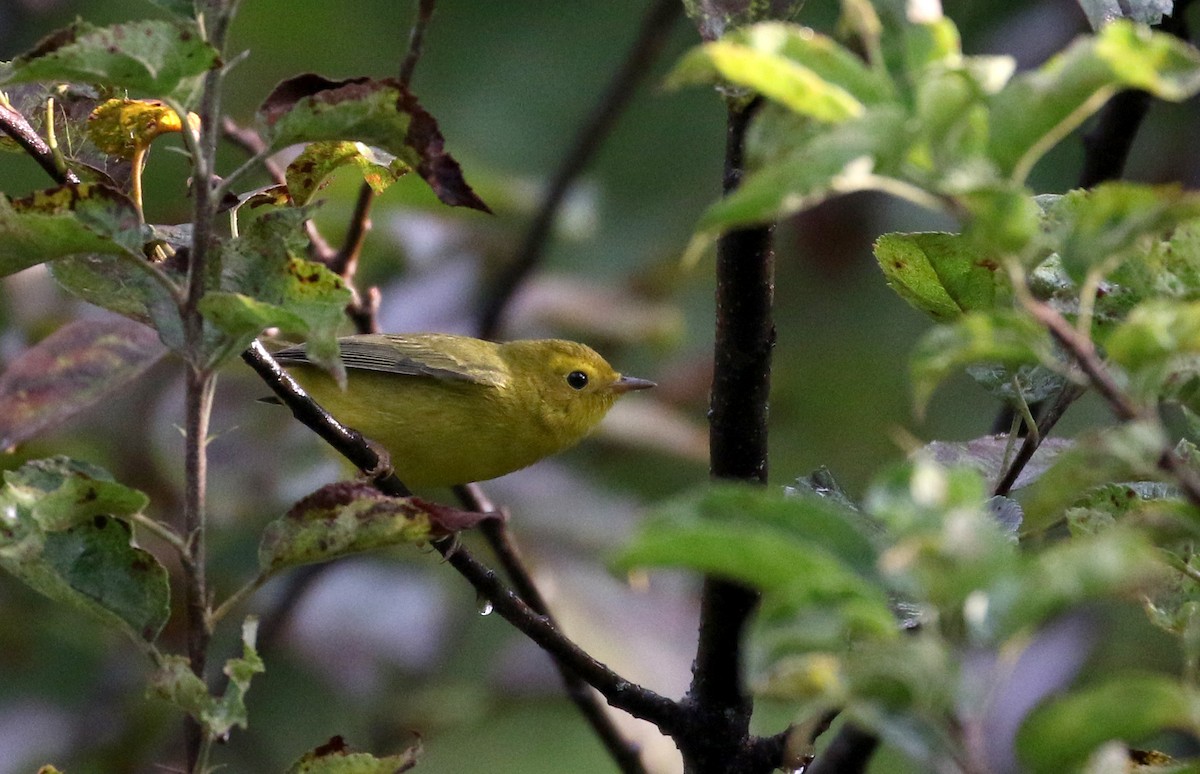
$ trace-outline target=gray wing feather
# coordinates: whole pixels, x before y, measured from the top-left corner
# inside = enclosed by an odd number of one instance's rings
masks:
[[[419,376],[497,386],[507,381],[503,362],[497,357],[491,362],[480,362],[477,354],[473,354],[469,369],[455,353],[452,346],[436,349],[429,345],[428,336],[418,339],[398,334],[372,334],[340,338],[339,343],[342,360],[346,368],[402,375]],[[285,366],[311,364],[302,345],[287,348],[274,353],[275,359]],[[447,342],[451,343],[460,337],[447,336]]]

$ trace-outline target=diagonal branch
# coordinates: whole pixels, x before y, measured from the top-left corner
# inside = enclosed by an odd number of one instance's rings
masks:
[[[637,745],[625,739],[584,679],[560,661],[554,660],[554,664],[562,679],[567,696],[576,706],[597,735],[624,774],[645,774],[646,770],[642,762]],[[480,528],[493,552],[522,600],[554,626],[558,626],[522,558],[503,518],[483,521]],[[479,513],[496,512],[496,508],[477,483],[454,488],[456,495],[465,506]]]
[[[18,143],[25,152],[35,160],[50,177],[60,184],[81,182],[78,176],[68,169],[60,169],[52,150],[23,115],[8,104],[7,100],[0,98],[0,131]]]
[[[638,85],[650,73],[650,65],[665,46],[670,28],[679,17],[683,6],[679,0],[654,0],[644,17],[637,36],[619,70],[615,73],[606,90],[579,132],[574,143],[551,180],[544,197],[513,259],[498,276],[482,302],[480,337],[487,339],[495,338],[500,331],[505,308],[517,289],[541,260],[555,218],[571,185],[595,154],[632,98]]]
[[[1026,295],[1021,301],[1025,307],[1074,358],[1091,385],[1106,401],[1114,415],[1121,421],[1135,421],[1152,415],[1136,403],[1115,381],[1100,358],[1091,339],[1080,333],[1058,312],[1048,305]],[[1165,446],[1160,452],[1157,462],[1159,468],[1174,477],[1181,490],[1192,505],[1200,508],[1200,478],[1170,446]]]
[[[598,690],[612,706],[655,724],[665,733],[671,733],[684,724],[685,713],[678,703],[625,679],[592,657],[560,632],[549,619],[532,608],[503,583],[494,572],[477,561],[466,548],[451,541],[441,541],[435,545],[451,566],[467,579],[481,596],[489,601],[497,612],[541,647],[559,663]],[[378,457],[359,433],[341,425],[309,398],[265,350],[258,341],[243,353],[243,358],[299,420],[327,441],[340,453],[363,470],[375,470],[379,463]],[[411,493],[394,474],[376,477],[373,484],[386,494],[406,497]]]

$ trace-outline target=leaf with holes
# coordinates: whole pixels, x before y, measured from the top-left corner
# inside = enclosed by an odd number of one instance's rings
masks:
[[[125,195],[103,184],[83,183],[39,191],[23,198],[11,200],[0,193],[0,276],[4,276],[47,261],[79,254],[141,254],[142,245],[149,233],[140,223],[136,207]]]
[[[280,148],[291,144],[321,141],[356,141],[383,149],[416,170],[444,204],[490,211],[465,181],[459,164],[444,148],[444,141],[436,121],[407,89],[394,79],[373,80],[365,77],[334,82],[314,74],[305,74],[280,82],[259,108],[259,114],[270,148]]]
[[[46,37],[30,51],[15,58],[7,72],[0,73],[0,83],[20,83],[36,81],[75,82],[103,85],[153,97],[188,100],[198,84],[200,76],[220,63],[217,52],[205,42],[193,24],[156,20],[141,20],[99,28],[81,20]]]
[[[147,501],[143,494],[116,483],[106,471],[82,462],[60,457],[27,463],[17,470],[5,472],[0,498],[0,565],[40,593],[89,613],[127,632],[132,638],[153,641],[169,616],[169,589],[166,569],[149,553],[132,544],[132,531],[124,519],[143,510]]]

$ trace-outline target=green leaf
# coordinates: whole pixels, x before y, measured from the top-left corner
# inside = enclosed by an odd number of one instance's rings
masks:
[[[289,208],[267,213],[244,228],[240,237],[227,241],[222,252],[222,274],[219,291],[207,293],[199,308],[210,323],[229,338],[213,356],[214,363],[236,355],[267,327],[277,326],[287,335],[307,338],[308,357],[340,379],[344,379],[344,368],[338,356],[337,330],[352,296],[342,279],[322,265],[303,258],[302,224],[309,214],[305,209]]]
[[[149,502],[143,493],[118,484],[107,471],[88,463],[60,456],[28,462],[16,470],[5,472],[2,492],[8,503],[17,505],[34,521],[28,525],[46,532],[60,531],[86,522],[99,514],[122,518],[141,512]]]
[[[1153,32],[1120,19],[1108,25],[1097,36],[1080,39],[1034,72],[1019,75],[991,99],[991,155],[1004,174],[1023,182],[1038,159],[1098,109],[1119,89],[1138,88],[1167,101],[1182,101],[1200,90],[1200,52],[1167,33]]]
[[[154,641],[169,616],[169,589],[166,571],[151,554],[131,544],[131,526],[121,519],[141,511],[147,501],[144,494],[115,483],[105,471],[88,464],[59,457],[31,462],[4,474],[5,485],[0,490],[0,512],[6,515],[0,527],[0,565],[40,593],[93,615],[142,641]]]
[[[869,110],[862,117],[822,131],[786,156],[760,169],[753,170],[736,190],[710,207],[702,216],[698,227],[709,240],[720,232],[731,228],[772,221],[815,205],[837,194],[882,188],[890,182],[885,176],[897,170],[907,139],[906,115],[896,106],[884,105]]]
[[[895,36],[902,39],[902,69],[905,74],[920,74],[928,65],[950,65],[963,59],[960,33],[950,17],[941,16],[928,22],[905,24],[902,34]]]
[[[731,483],[710,483],[654,507],[651,516],[654,521],[681,527],[707,523],[723,524],[732,522],[759,527],[801,540],[818,543],[860,572],[872,573],[876,550],[871,538],[872,528],[864,525],[863,516],[853,508],[835,498],[823,497],[816,491],[793,488],[783,490]]]
[[[1123,368],[1134,378],[1134,385],[1140,387],[1142,393],[1149,393],[1158,388],[1166,377],[1172,362],[1185,356],[1200,354],[1200,302],[1184,302],[1160,300],[1150,300],[1139,305],[1130,312],[1127,319],[1112,332],[1106,343],[1109,359]]]
[[[1010,367],[993,363],[981,365],[966,366],[966,373],[979,385],[995,397],[1011,405],[1019,405],[1020,400],[1030,404],[1050,398],[1059,394],[1068,383],[1068,379],[1056,370],[1041,365]]]
[[[885,234],[876,241],[874,248],[875,257],[890,287],[913,307],[939,321],[950,321],[969,311],[988,311],[996,306],[998,293],[1006,287],[1005,278],[996,262],[975,252],[961,235],[937,232]]]
[[[1197,727],[1197,699],[1175,680],[1162,675],[1127,672],[1111,675],[1102,683],[1055,698],[1035,709],[1020,727],[1016,741],[1019,755],[1031,772],[1051,774],[1071,770],[1083,763],[1096,747],[1110,740],[1143,741],[1160,731],[1168,729],[1195,731]]]
[[[119,318],[82,320],[67,324],[20,355],[0,377],[0,449],[8,449],[63,422],[139,376],[165,353],[153,331],[143,325]]]
[[[1090,536],[1059,542],[1042,552],[1015,577],[999,578],[992,585],[988,593],[990,617],[997,637],[1002,639],[1043,623],[1067,609],[1085,602],[1116,596],[1138,597],[1162,586],[1169,574],[1161,554],[1141,533],[1132,529],[1114,527]]]
[[[205,42],[193,24],[155,20],[141,20],[101,28],[79,21],[45,38],[32,50],[15,58],[9,71],[0,76],[0,83],[18,83],[38,81],[79,82],[109,86],[148,96],[188,100],[198,83],[199,76],[220,63],[217,52]]]
[[[1016,63],[1009,57],[967,57],[955,56],[923,67],[915,77],[915,141],[908,154],[908,161],[933,181],[942,180],[944,186],[960,190],[973,180],[974,186],[995,182],[998,178],[997,169],[985,158],[990,129],[986,97],[1000,89],[1011,77]]]
[[[1097,268],[1111,270],[1132,252],[1148,253],[1151,246],[1182,223],[1200,216],[1200,195],[1184,191],[1177,186],[1151,186],[1121,182],[1109,182],[1085,191],[1073,191],[1059,198],[1045,213],[1045,226],[1049,231],[1047,239],[1060,256],[1063,268],[1075,283],[1082,283],[1089,273]]]
[[[987,497],[982,476],[969,467],[944,467],[925,455],[917,455],[912,462],[889,471],[873,482],[863,506],[889,529],[890,547],[882,553],[878,564],[890,587],[922,606],[932,606],[955,619],[963,614],[963,606],[972,594],[1017,567],[1020,560],[1012,527],[1020,514],[1012,510],[1008,501]]]
[[[158,669],[151,679],[149,689],[152,694],[181,708],[198,721],[209,739],[225,740],[234,727],[246,728],[248,721],[245,699],[253,676],[265,671],[265,667],[255,648],[258,620],[254,616],[246,618],[242,628],[243,655],[226,661],[223,672],[229,679],[226,689],[220,698],[210,695],[204,681],[192,672],[188,659],[182,656],[170,655],[163,658]]]
[[[921,415],[934,391],[944,380],[965,366],[995,363],[1012,367],[1036,363],[1042,358],[1049,358],[1051,350],[1049,334],[1030,319],[1012,312],[969,312],[955,322],[934,327],[920,339],[911,357],[910,371],[913,387],[915,412]]]
[[[1165,443],[1161,428],[1152,423],[1127,423],[1120,426],[1084,436],[1078,440],[1074,447],[1060,454],[1043,476],[1029,488],[1029,494],[1025,501],[1025,529],[1035,534],[1064,518],[1068,508],[1074,506],[1088,489],[1115,481],[1135,481],[1157,477],[1157,462]]]
[[[312,142],[287,167],[285,172],[287,189],[294,203],[300,206],[309,203],[316,192],[337,169],[347,166],[356,168],[364,180],[376,194],[380,193],[411,169],[403,160],[384,153],[375,151],[360,142]]]
[[[184,348],[183,326],[175,298],[163,285],[150,277],[147,272],[139,268],[129,258],[95,254],[74,256],[58,259],[49,264],[51,275],[61,287],[83,300],[155,328],[163,342],[175,352],[182,352]],[[183,283],[184,277],[167,264],[162,264],[163,274],[178,288]]]
[[[398,774],[412,769],[416,766],[421,754],[420,743],[399,754],[378,758],[370,754],[353,752],[340,736],[335,736],[326,743],[304,754],[289,767],[286,774]]]
[[[116,190],[100,183],[72,184],[37,192],[25,198],[10,200],[0,193],[0,277],[47,261],[72,255],[88,253],[116,254],[131,253],[139,256],[147,233],[140,224],[137,210],[129,199]]]
[[[259,114],[270,147],[279,148],[294,144],[321,141],[356,141],[383,149],[417,171],[443,203],[453,206],[464,206],[489,212],[487,207],[467,185],[457,161],[444,150],[444,141],[436,121],[407,89],[393,79],[373,80],[365,78],[331,81],[311,73],[280,82],[260,107]]]
[[[259,563],[265,574],[285,567],[327,561],[341,556],[397,545],[422,543],[445,532],[437,524],[444,513],[462,513],[414,498],[389,497],[366,483],[342,482],[323,487],[300,501],[282,518],[270,523],[264,531],[259,548]]]
[[[625,548],[614,563],[618,569],[627,570],[637,567],[679,567],[740,582],[759,589],[772,600],[767,605],[805,610],[817,607],[840,607],[856,631],[884,637],[895,631],[895,621],[882,588],[872,583],[822,546],[760,525],[738,523],[696,522],[684,525],[653,520],[642,528],[632,544]]]
[[[773,647],[799,647],[789,628],[799,616],[832,616],[832,626],[843,639],[848,632],[889,637],[896,627],[882,587],[872,582],[876,550],[858,526],[863,518],[833,501],[814,495],[787,495],[754,487],[717,485],[661,506],[613,563],[620,570],[648,566],[675,566],[736,580],[764,591],[763,617],[779,625],[772,627]]]
[[[1065,513],[1068,525],[1073,535],[1084,535],[1095,534],[1111,526],[1129,515],[1147,511],[1149,505],[1166,506],[1155,510],[1159,523],[1168,510],[1176,509],[1184,503],[1177,488],[1161,482],[1130,482],[1105,484],[1090,490],[1082,497],[1074,501],[1073,505]]]
[[[719,41],[704,44],[685,55],[667,80],[670,86],[723,81],[754,90],[798,113],[824,122],[837,123],[863,114],[864,105],[882,101],[891,95],[892,86],[879,72],[869,69],[860,58],[831,39],[808,28],[778,23],[763,23],[733,33]]]

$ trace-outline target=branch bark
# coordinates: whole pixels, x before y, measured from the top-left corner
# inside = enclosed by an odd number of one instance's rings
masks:
[[[717,251],[716,330],[710,417],[710,471],[713,478],[765,484],[767,479],[767,415],[774,330],[771,313],[774,286],[773,225],[730,231],[719,240]],[[679,740],[687,771],[693,774],[762,770],[757,768],[730,768],[749,742],[749,722],[752,706],[742,684],[741,647],[745,626],[759,599],[756,591],[720,578],[707,577],[702,592],[699,639],[687,701],[697,712],[698,732]],[[739,186],[744,170],[745,131],[758,103],[729,106],[723,190],[727,193]]]

